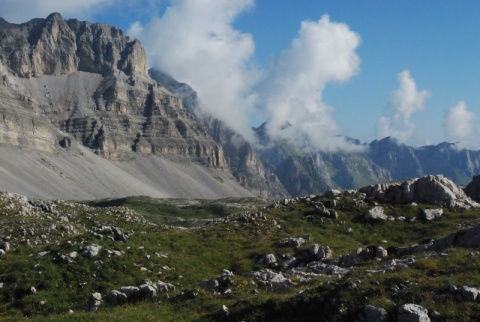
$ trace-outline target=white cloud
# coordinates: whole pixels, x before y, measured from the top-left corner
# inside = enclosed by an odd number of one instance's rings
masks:
[[[9,22],[20,23],[28,21],[34,18],[44,18],[53,12],[60,12],[64,17],[82,19],[88,19],[92,17],[92,15],[105,6],[111,4],[117,0],[83,0],[79,1],[75,0],[41,0],[0,0],[0,16]]]
[[[348,148],[348,144],[342,138],[338,137],[339,128],[332,116],[333,108],[322,102],[322,94],[326,85],[331,82],[340,82],[348,80],[359,71],[360,60],[355,51],[361,40],[359,35],[349,29],[347,24],[332,22],[326,14],[317,21],[306,21],[302,22],[298,35],[292,42],[289,48],[283,51],[276,60],[271,69],[265,73],[264,78],[259,87],[264,116],[269,121],[268,128],[270,135],[287,138],[300,145],[305,144],[306,139],[313,148],[325,150],[335,150],[339,148]]]
[[[398,73],[399,88],[396,90],[391,92],[390,95],[389,107],[391,108],[392,112],[390,116],[383,116],[378,120],[377,127],[378,137],[382,138],[388,136],[390,136],[402,143],[406,142],[414,132],[415,126],[411,119],[412,115],[417,111],[421,111],[425,109],[425,101],[430,95],[427,90],[418,91],[415,81],[408,70]]]
[[[463,101],[459,101],[452,107],[448,110],[446,114],[444,123],[446,139],[456,141],[460,147],[470,147],[473,143],[477,141],[478,135],[478,126],[475,125],[476,115],[472,112],[468,111],[466,103]]]
[[[251,88],[256,79],[256,73],[249,63],[255,49],[254,41],[250,34],[243,33],[233,28],[232,24],[236,17],[242,12],[253,6],[254,0],[173,0],[162,17],[154,19],[145,25],[143,32],[138,35],[150,54],[150,64],[171,75],[179,81],[189,83],[199,94],[199,99],[203,111],[213,115],[244,135],[248,139],[252,139],[253,135],[249,125],[248,114],[251,110],[252,98]]]
[[[144,30],[144,28],[140,21],[133,22],[135,23],[130,24],[129,28],[126,32],[127,35],[133,38],[139,38]]]

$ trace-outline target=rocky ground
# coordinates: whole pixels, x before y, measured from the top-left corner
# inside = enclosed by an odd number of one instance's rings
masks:
[[[81,203],[30,199],[13,193],[0,193],[0,316],[6,320],[146,320],[183,320],[254,321],[471,321],[479,318],[480,268],[480,213],[479,206],[446,178],[438,176],[356,190],[331,190],[324,193],[266,203],[256,199],[192,200],[158,200],[149,198],[129,198]],[[398,186],[421,187],[426,182],[435,187],[430,204],[419,202],[426,194],[419,189],[407,194],[413,200],[386,200],[384,192]],[[197,226],[188,228],[179,226],[195,218]],[[165,224],[168,218],[177,218],[174,226]]]

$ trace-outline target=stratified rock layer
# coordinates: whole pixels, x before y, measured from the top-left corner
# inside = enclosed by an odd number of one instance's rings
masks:
[[[73,20],[65,20],[56,12],[45,19],[35,19],[19,25],[0,20],[0,113],[4,120],[0,127],[0,143],[31,148],[49,153],[60,147],[67,148],[78,143],[88,147],[98,154],[110,160],[130,160],[137,154],[154,154],[176,161],[192,161],[207,167],[225,170],[226,166],[222,146],[213,140],[206,131],[183,107],[183,101],[148,76],[146,53],[139,41],[130,39],[120,29],[103,24],[95,24]]]

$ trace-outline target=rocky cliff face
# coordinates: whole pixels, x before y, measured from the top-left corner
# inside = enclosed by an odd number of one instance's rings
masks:
[[[210,136],[223,147],[225,157],[227,166],[242,186],[253,192],[257,195],[267,198],[278,198],[287,196],[288,193],[274,172],[264,165],[263,161],[259,158],[258,154],[250,144],[240,135],[236,133],[219,120],[211,116],[202,115],[198,105],[197,94],[188,84],[178,82],[168,75],[158,70],[151,69],[150,74],[155,80],[177,95],[182,98],[185,109],[191,113],[204,127]]]
[[[212,168],[227,169],[222,146],[213,140],[207,132],[183,106],[182,100],[148,76],[146,53],[139,41],[128,38],[120,29],[103,24],[93,24],[76,20],[65,20],[58,14],[53,14],[45,19],[35,19],[23,24],[11,24],[2,19],[0,25],[0,110],[3,117],[3,123],[0,128],[0,143],[30,147],[50,153],[60,147],[67,148],[78,143],[88,147],[103,157],[113,160],[129,160],[136,154],[156,154],[177,161],[192,161]]]

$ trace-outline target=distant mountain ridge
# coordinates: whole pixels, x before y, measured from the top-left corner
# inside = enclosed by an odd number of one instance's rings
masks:
[[[330,188],[356,189],[370,184],[395,180],[405,180],[430,175],[442,174],[450,178],[459,185],[465,186],[471,181],[473,176],[480,173],[480,152],[457,148],[455,144],[445,142],[434,146],[413,147],[402,144],[389,137],[379,140],[375,140],[368,144],[362,144],[365,148],[364,152],[341,152],[331,153],[318,151],[314,152],[308,152],[300,151],[286,142],[281,142],[265,139],[265,130],[261,127],[256,129],[263,142],[268,141],[269,147],[264,149],[257,149],[261,159],[275,172],[290,194],[295,195],[314,193],[324,191]]]

